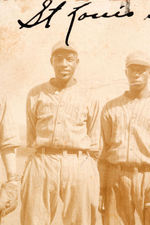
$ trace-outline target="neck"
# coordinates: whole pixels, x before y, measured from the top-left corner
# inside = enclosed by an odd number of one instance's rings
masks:
[[[75,83],[76,85],[77,80],[76,82],[76,79],[72,78],[66,82],[62,82],[62,81],[56,78],[52,78],[50,82],[51,82],[52,86],[53,85],[60,90],[65,88],[73,86]]]
[[[131,98],[141,98],[148,97],[149,96],[149,92],[148,85],[146,86],[145,87],[140,89],[141,88],[137,89],[135,88],[130,86],[129,95]]]

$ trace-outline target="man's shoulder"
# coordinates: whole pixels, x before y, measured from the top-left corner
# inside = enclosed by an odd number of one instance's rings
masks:
[[[115,107],[120,107],[122,105],[124,97],[124,94],[121,95],[110,100],[106,102],[105,107],[108,109],[117,108]]]
[[[31,88],[28,94],[28,96],[32,96],[33,97],[38,95],[42,92],[48,89],[49,85],[49,82],[46,82],[42,83],[33,87],[34,88]]]

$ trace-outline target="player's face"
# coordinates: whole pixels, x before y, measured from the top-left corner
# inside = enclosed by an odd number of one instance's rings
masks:
[[[53,56],[52,55],[51,62],[55,72],[55,77],[61,82],[67,83],[73,76],[74,73],[78,64],[79,60],[76,53],[66,50],[59,49]]]
[[[149,73],[149,68],[145,66],[141,65],[131,64],[133,65],[128,66],[126,70],[126,74],[129,82],[130,87],[133,88],[138,88],[136,89],[142,88],[146,86],[148,82]]]

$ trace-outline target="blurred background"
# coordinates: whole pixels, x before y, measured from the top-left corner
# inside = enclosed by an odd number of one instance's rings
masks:
[[[77,19],[82,13],[87,12],[90,14],[97,13],[100,15],[108,11],[110,15],[120,10],[121,1],[115,0],[93,0],[92,3],[78,11],[77,16],[69,40],[75,44],[79,53],[80,62],[76,74],[76,78],[85,86],[92,89],[98,97],[108,99],[112,98],[124,92],[128,87],[127,81],[125,75],[125,59],[128,53],[137,50],[142,50],[150,52],[149,36],[150,34],[150,19],[143,20],[150,12],[150,0],[131,0],[130,9],[134,11],[134,17],[114,18],[100,18],[95,20],[90,18],[79,21]],[[44,28],[44,23],[30,29],[19,29],[18,18],[25,22],[30,19],[43,8],[41,0],[1,0],[0,5],[0,92],[7,94],[11,104],[14,118],[19,130],[22,146],[25,146],[25,112],[26,98],[27,94],[32,87],[38,84],[46,81],[53,77],[54,73],[50,63],[51,48],[56,42],[65,38],[71,19],[68,15],[75,7],[83,4],[88,1],[76,1],[68,0],[66,4],[61,11],[57,12],[51,20],[51,27],[47,29]],[[19,206],[16,211],[7,216],[3,221],[3,225],[19,225]],[[27,158],[28,152],[26,154],[23,148],[17,151],[18,158],[17,161],[19,174],[23,173],[22,172]],[[1,162],[0,174],[2,183],[5,179],[5,173]],[[57,6],[61,1],[55,0],[49,8]],[[48,16],[50,12],[47,11],[43,16]],[[121,9],[121,13],[124,14],[124,9]]]

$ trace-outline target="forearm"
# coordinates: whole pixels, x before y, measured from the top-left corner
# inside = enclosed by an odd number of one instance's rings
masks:
[[[6,171],[7,179],[10,180],[13,178],[15,179],[16,177],[16,155],[14,149],[10,149],[3,151],[1,155],[3,163],[4,163],[4,166]]]
[[[15,210],[18,204],[18,200],[20,184],[20,180],[18,176],[16,174],[16,157],[15,153],[13,149],[6,149],[8,150],[4,150],[1,154],[1,157],[6,171],[7,177],[7,182],[5,182],[1,185],[0,190],[0,215],[1,217],[5,216],[14,210]]]

